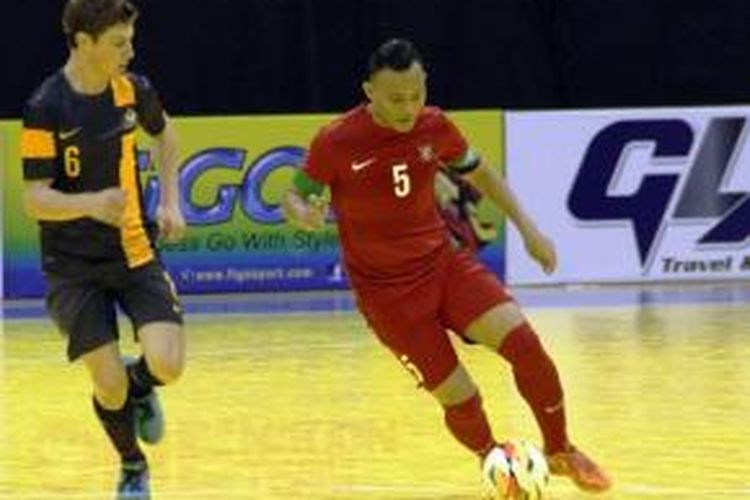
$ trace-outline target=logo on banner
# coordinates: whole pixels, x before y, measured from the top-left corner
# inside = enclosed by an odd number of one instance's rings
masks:
[[[744,145],[744,135],[747,119],[743,117],[712,118],[703,134],[693,160],[689,163],[689,155],[697,141],[692,127],[685,120],[675,119],[630,120],[617,122],[601,130],[589,145],[568,197],[568,209],[578,220],[590,222],[627,221],[632,227],[642,267],[648,267],[658,245],[659,236],[670,221],[699,221],[709,226],[696,243],[700,245],[739,245],[750,238],[750,193],[733,191],[726,187],[734,172],[735,163]],[[613,194],[609,189],[623,173],[625,155],[634,145],[648,143],[653,145],[652,156],[654,168],[666,167],[670,172],[644,174],[636,190],[628,194]]]
[[[285,220],[281,206],[277,203],[270,203],[263,195],[264,186],[268,178],[279,169],[292,167],[297,169],[304,163],[305,149],[297,146],[283,146],[265,152],[246,165],[247,150],[239,148],[215,148],[199,151],[185,162],[180,171],[179,181],[181,196],[181,209],[188,224],[194,226],[214,225],[229,222],[232,218],[237,205],[249,219],[259,224],[270,225],[282,224]],[[195,187],[209,172],[233,171],[242,173],[242,179],[236,184],[224,184],[217,187],[213,202],[206,204],[194,202]],[[144,197],[147,212],[152,219],[159,203],[159,182],[157,178],[150,178],[145,184]],[[138,161],[140,169],[146,171],[150,168],[150,160],[147,153],[141,152]]]

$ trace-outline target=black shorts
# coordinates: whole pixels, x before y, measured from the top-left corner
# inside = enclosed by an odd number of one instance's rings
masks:
[[[47,273],[47,308],[53,320],[63,334],[68,337],[67,355],[69,360],[73,361],[82,355],[119,338],[116,309],[117,305],[131,321],[135,334],[143,325],[154,322],[169,322],[182,324],[182,309],[172,281],[159,262],[153,261],[136,269],[107,270],[90,277],[76,277]]]

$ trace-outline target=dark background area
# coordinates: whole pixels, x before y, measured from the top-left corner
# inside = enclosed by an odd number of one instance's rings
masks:
[[[371,51],[383,40],[395,36],[411,38],[421,48],[430,72],[430,101],[448,109],[500,108],[519,109],[730,104],[750,103],[750,0],[135,0],[143,12],[137,30],[135,70],[149,75],[172,114],[182,115],[326,112],[344,110],[359,101],[362,70]],[[0,19],[2,78],[0,97],[0,118],[19,118],[23,103],[34,88],[49,74],[62,65],[68,55],[59,23],[64,0],[28,0],[4,5]]]

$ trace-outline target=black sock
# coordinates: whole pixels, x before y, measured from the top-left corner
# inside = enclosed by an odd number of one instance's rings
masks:
[[[118,410],[110,410],[103,408],[94,396],[93,405],[96,413],[110,439],[120,456],[123,462],[145,462],[145,457],[137,442],[134,425],[134,416],[132,404],[127,399],[124,406]]]
[[[144,356],[140,356],[136,363],[127,365],[126,369],[129,380],[129,394],[136,399],[140,399],[148,395],[154,386],[161,386],[164,384],[154,376],[150,371]]]

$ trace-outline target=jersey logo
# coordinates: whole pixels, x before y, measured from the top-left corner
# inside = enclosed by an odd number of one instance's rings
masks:
[[[427,144],[419,147],[418,150],[421,161],[425,162],[429,162],[433,160],[435,156],[435,153],[432,145]]]
[[[136,127],[137,121],[137,114],[133,108],[128,108],[123,115],[119,125],[105,132],[99,136],[99,140],[106,140],[119,134],[131,132]]]
[[[352,171],[356,172],[362,170],[367,167],[369,166],[376,161],[376,158],[370,158],[366,160],[359,162],[352,162],[351,167]]]
[[[130,130],[136,126],[137,118],[137,114],[133,108],[128,108],[125,113],[123,119],[123,124],[122,126],[123,130]]]
[[[72,138],[79,133],[82,129],[82,127],[77,127],[72,129],[66,130],[62,130],[58,132],[58,136],[59,140],[64,141],[66,141]]]

